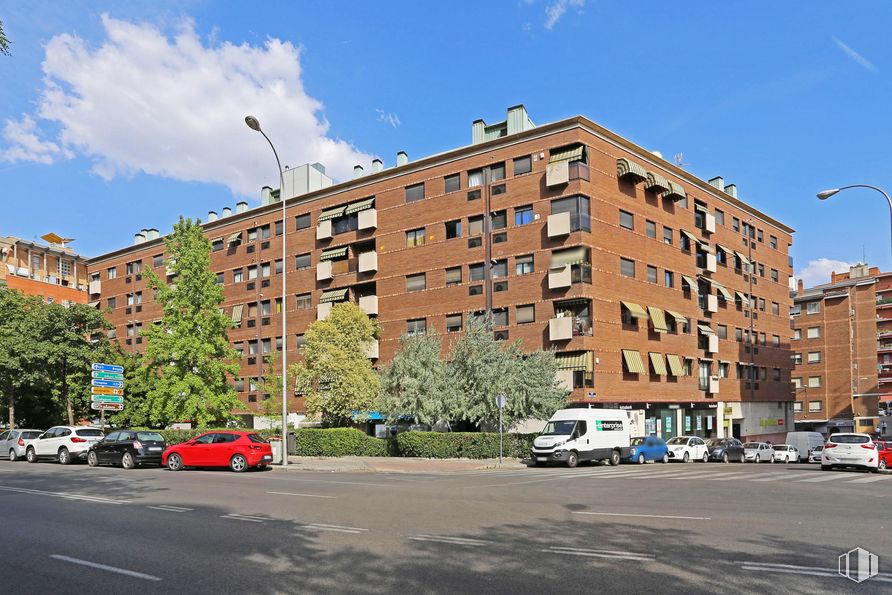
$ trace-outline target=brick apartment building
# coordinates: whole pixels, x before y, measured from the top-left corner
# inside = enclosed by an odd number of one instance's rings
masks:
[[[45,244],[20,239],[12,236],[0,237],[0,284],[28,295],[38,296],[48,302],[69,303],[88,303],[88,288],[86,260],[64,245],[69,241],[52,234],[48,234],[42,237],[49,242]]]
[[[382,324],[382,335],[370,354],[378,364],[392,357],[401,335],[435,329],[450,343],[470,317],[491,303],[498,339],[522,341],[525,349],[556,349],[562,382],[572,389],[572,401],[630,410],[639,431],[670,436],[682,433],[774,437],[791,425],[789,292],[791,229],[738,199],[736,189],[717,178],[706,182],[581,116],[535,127],[522,105],[497,124],[472,123],[472,144],[413,162],[401,151],[392,169],[375,159],[368,174],[358,165],[353,180],[333,185],[318,163],[285,171],[286,225],[282,228],[280,192],[264,188],[260,206],[249,209],[247,203],[209,215],[204,227],[213,245],[212,266],[225,290],[225,310],[235,321],[230,340],[242,354],[242,377],[234,381],[248,413],[258,409],[257,377],[262,376],[262,354],[284,344],[289,360],[296,360],[305,329],[339,301],[352,300]],[[162,316],[140,272],[149,267],[164,275],[164,243],[156,229],[139,232],[135,244],[89,260],[92,300],[100,299],[126,348],[141,350],[139,330]],[[281,337],[280,271],[288,266],[287,337]],[[282,232],[287,234],[288,259],[281,263]],[[291,410],[301,411],[302,401],[295,398]]]
[[[882,273],[876,268],[859,263],[845,272],[832,274],[830,283],[806,289],[799,285],[791,312],[793,331],[793,381],[795,421],[796,429],[819,431],[826,434],[842,431],[884,431],[878,412],[880,402],[887,408],[892,400],[892,274]]]

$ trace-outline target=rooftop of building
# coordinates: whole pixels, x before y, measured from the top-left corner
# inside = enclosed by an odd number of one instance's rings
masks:
[[[25,249],[30,249],[70,258],[76,261],[86,261],[86,258],[76,253],[71,247],[66,245],[74,240],[70,238],[62,238],[52,233],[43,235],[41,239],[49,240],[46,244],[31,240],[27,240],[13,236],[0,236],[0,257],[5,256],[8,251],[15,247],[19,247]]]
[[[857,263],[849,267],[849,271],[838,272],[831,272],[831,282],[805,288],[800,280],[799,280],[794,302],[807,301],[817,298],[833,297],[839,295],[836,291],[851,287],[875,283],[878,277],[887,276],[891,273],[882,273],[878,267],[871,267],[864,263]]]

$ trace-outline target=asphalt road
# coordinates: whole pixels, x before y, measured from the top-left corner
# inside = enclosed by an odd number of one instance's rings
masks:
[[[858,585],[837,575],[838,556],[858,546],[878,555],[881,572],[892,559],[892,523],[889,516],[892,475],[842,471],[822,472],[814,465],[691,464],[499,470],[435,474],[260,472],[133,470],[0,462],[0,505],[2,512],[0,591],[7,593],[470,593],[892,593],[892,574],[883,573]]]

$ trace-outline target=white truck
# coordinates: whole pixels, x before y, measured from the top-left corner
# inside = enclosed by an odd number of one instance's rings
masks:
[[[629,417],[626,410],[571,408],[557,411],[547,423],[540,436],[535,439],[531,454],[534,465],[541,466],[550,463],[563,463],[570,467],[574,467],[581,461],[605,461],[612,465],[618,465],[620,460],[629,456],[631,435]]]
[[[811,451],[818,446],[822,446],[826,443],[823,435],[817,432],[798,431],[788,432],[786,438],[786,444],[793,446],[799,451],[800,462],[804,463],[808,461]]]

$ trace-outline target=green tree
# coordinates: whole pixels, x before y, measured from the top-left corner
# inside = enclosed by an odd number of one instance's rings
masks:
[[[277,413],[281,415],[281,408],[282,378],[280,374],[276,373],[276,365],[281,363],[281,354],[278,350],[274,349],[263,358],[266,367],[266,371],[261,378],[258,387],[261,392],[265,395],[269,394],[269,398],[264,398],[259,405],[259,410],[264,416],[275,418]]]
[[[400,339],[400,345],[390,363],[380,373],[381,391],[381,407],[388,415],[391,423],[403,415],[411,416],[420,423],[431,424],[449,419],[453,411],[449,408],[454,401],[449,394],[451,386],[448,381],[447,366],[441,355],[442,346],[441,337],[431,330],[424,334],[411,336],[403,335]]]
[[[546,419],[565,404],[568,391],[559,387],[556,378],[557,365],[553,353],[540,350],[526,355],[519,340],[506,346],[494,339],[490,319],[472,318],[461,337],[454,343],[447,367],[449,381],[452,387],[448,392],[456,397],[456,403],[452,410],[457,419],[465,419],[477,423],[495,423],[500,415],[495,399],[500,393],[507,396],[508,404],[502,413],[503,423],[509,427],[526,418]]]
[[[16,405],[27,395],[33,395],[43,382],[46,369],[42,362],[41,353],[43,346],[39,339],[38,326],[38,311],[45,305],[38,298],[25,296],[14,290],[0,287],[0,394],[7,411],[10,427],[16,427]]]
[[[351,422],[353,411],[368,411],[375,407],[379,393],[379,381],[366,354],[368,349],[380,332],[377,322],[370,319],[353,303],[346,302],[334,305],[327,319],[314,322],[305,332],[306,344],[300,349],[304,360],[290,366],[289,373],[293,378],[295,384],[306,396],[306,408],[308,413],[321,415],[324,422],[329,425],[342,426]]]
[[[9,47],[10,43],[5,33],[2,20],[0,22],[0,54],[7,55],[7,56],[11,55],[9,51]]]
[[[138,427],[154,425],[150,416],[149,401],[147,397],[148,388],[151,384],[151,376],[141,353],[129,353],[125,351],[115,342],[113,354],[108,363],[119,365],[124,368],[124,410],[113,414],[109,418],[114,425],[125,427]]]
[[[227,331],[232,325],[231,319],[222,313],[223,291],[210,267],[211,243],[204,235],[199,222],[181,218],[165,241],[169,257],[167,264],[175,278],[169,285],[149,269],[145,273],[150,287],[156,291],[156,301],[163,309],[163,316],[159,324],[151,326],[143,332],[146,342],[144,361],[147,377],[145,409],[151,422],[160,424],[190,420],[202,427],[231,418],[231,412],[241,404],[227,377],[238,374],[237,354],[228,342]]]

